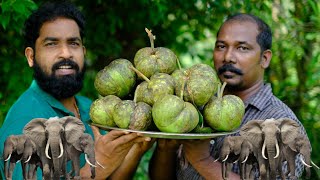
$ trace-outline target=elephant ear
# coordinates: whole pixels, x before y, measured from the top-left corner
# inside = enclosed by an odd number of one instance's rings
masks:
[[[65,121],[64,124],[65,132],[65,136],[67,143],[73,144],[81,137],[85,130],[85,127],[82,121],[79,119],[75,117],[71,116],[67,116],[60,119],[63,121]]]
[[[281,118],[277,120],[280,122],[281,122],[279,127],[281,132],[281,139],[284,144],[288,144],[293,141],[294,141],[296,137],[300,134],[300,128],[299,124],[295,121],[291,119],[287,118]]]
[[[251,142],[255,142],[255,144],[257,144],[261,143],[263,139],[262,140],[262,136],[261,123],[265,122],[262,120],[252,120],[250,121],[241,127],[240,131],[240,135]]]
[[[29,123],[27,123],[23,129],[23,133],[33,141],[39,146],[41,147],[45,144],[46,140],[45,127],[45,122],[48,120],[44,118],[34,118],[36,119],[32,119]]]

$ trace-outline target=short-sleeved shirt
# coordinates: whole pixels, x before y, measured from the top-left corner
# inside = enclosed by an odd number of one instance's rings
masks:
[[[26,124],[30,121],[35,118],[47,118],[58,116],[58,117],[71,116],[75,116],[74,113],[66,109],[63,104],[49,94],[42,90],[38,85],[34,79],[30,86],[18,99],[13,105],[10,109],[0,130],[0,151],[2,155],[5,139],[11,135],[16,135],[23,134],[23,129]],[[81,119],[84,123],[86,129],[85,132],[93,135],[92,131],[87,122],[90,118],[89,113],[92,101],[85,97],[76,95],[75,97],[78,108],[80,113]],[[22,172],[21,163],[17,163],[12,176],[12,179],[23,179]],[[5,179],[4,172],[4,162],[2,159],[0,162],[0,170],[2,179]],[[37,175],[37,179],[42,179],[42,174],[40,168],[38,168]],[[80,160],[81,168],[85,163],[84,156],[82,155]],[[70,168],[70,164],[68,168]]]
[[[296,121],[300,126],[300,130],[302,134],[306,135],[306,132],[303,126],[289,107],[285,104],[272,93],[272,89],[270,84],[264,84],[264,86],[254,95],[244,102],[245,104],[245,114],[243,118],[240,126],[242,126],[251,120],[258,119],[264,120],[273,118],[277,119],[282,118],[289,118]],[[192,166],[192,165],[187,162],[183,156],[178,158],[177,179],[184,179],[193,180],[204,179],[199,174]],[[215,143],[211,146],[210,153],[212,157],[218,157],[222,146],[223,141],[225,137],[220,137],[215,139]],[[296,161],[296,175],[301,176],[303,169],[303,164],[299,161],[297,156]],[[234,164],[233,169],[232,167],[232,171],[239,174],[239,168],[237,164]],[[232,135],[239,135],[239,133],[236,133]]]

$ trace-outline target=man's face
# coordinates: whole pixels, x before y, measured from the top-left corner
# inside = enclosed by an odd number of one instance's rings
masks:
[[[41,88],[58,99],[64,99],[72,96],[81,90],[84,73],[84,61],[85,49],[82,43],[78,26],[74,20],[63,18],[59,18],[53,21],[45,22],[41,27],[38,39],[36,40],[33,63],[34,73],[35,78]]]
[[[219,77],[223,82],[227,82],[229,88],[237,90],[243,90],[251,87],[255,84],[261,82],[263,79],[264,68],[260,64],[262,56],[260,47],[256,40],[258,33],[257,25],[255,23],[248,21],[241,22],[237,21],[229,21],[222,26],[218,35],[213,54],[215,68],[218,73]]]

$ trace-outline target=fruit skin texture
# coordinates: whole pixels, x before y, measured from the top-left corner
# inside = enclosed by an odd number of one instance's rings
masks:
[[[185,70],[175,70],[172,74],[172,76],[175,80],[176,87],[175,88],[176,95],[180,97],[183,95],[183,99],[188,102],[193,103],[198,107],[205,105],[213,95],[217,92],[217,87],[220,85],[220,81],[214,69],[208,65],[204,64],[196,64]]]
[[[97,73],[94,84],[95,88],[101,96],[114,95],[118,96],[120,98],[126,97],[131,91],[133,89],[136,82],[136,73],[129,67],[133,66],[131,62],[129,60],[123,59],[117,59],[112,61],[109,65],[105,67]]]
[[[124,129],[145,130],[149,129],[147,128],[151,125],[152,119],[151,110],[151,106],[143,102],[141,102],[135,103],[134,101],[130,100],[124,100],[114,106],[114,120],[117,126]]]
[[[146,47],[137,51],[134,58],[134,64],[136,68],[137,69],[148,78],[149,78],[154,74],[158,72],[170,74],[178,67],[176,66],[177,60],[177,56],[170,49],[163,47],[152,48],[150,47]]]
[[[204,110],[204,119],[209,126],[214,129],[218,131],[232,131],[238,128],[240,125],[245,112],[245,106],[243,102],[238,96],[232,95],[226,95],[221,98],[218,97],[214,97],[205,105]]]
[[[98,98],[91,104],[89,113],[91,120],[95,123],[112,127],[115,127],[116,125],[114,121],[113,115],[114,113],[114,107],[117,103],[121,102],[121,99],[118,97],[113,95],[109,95],[107,96]]]
[[[139,84],[136,89],[135,96],[137,102],[144,102],[152,106],[157,100],[161,98],[166,94],[174,94],[174,89],[175,87],[174,80],[170,75],[163,73],[157,73],[153,75],[152,75],[149,82],[145,81]]]
[[[185,133],[189,132],[195,128],[199,122],[199,118],[197,110],[192,104],[188,102],[184,102],[183,100],[178,97],[174,95],[165,95],[164,97],[155,102],[152,108],[152,114],[153,120],[158,129],[163,132],[176,133]]]

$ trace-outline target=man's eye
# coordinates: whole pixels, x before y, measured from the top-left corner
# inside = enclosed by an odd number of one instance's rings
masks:
[[[238,49],[242,51],[246,51],[250,49],[244,46],[240,46]]]
[[[49,42],[44,44],[46,45],[44,46],[53,46],[57,44],[54,42]]]
[[[225,45],[216,45],[217,50],[218,49],[222,49],[225,48]]]
[[[73,46],[78,46],[81,45],[77,42],[70,42],[69,44]]]

